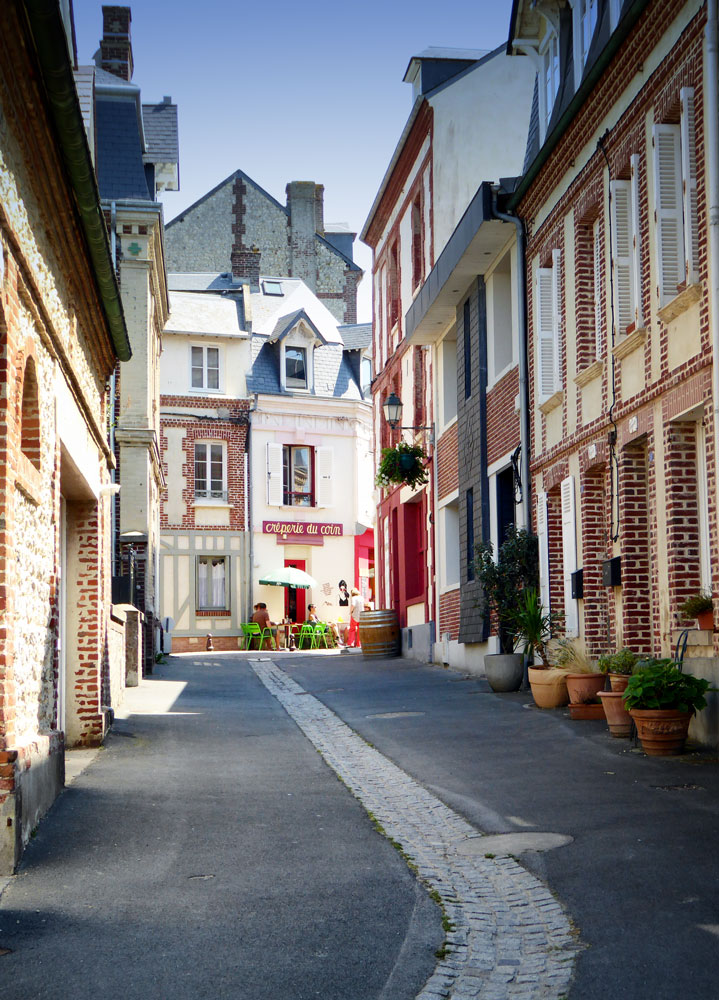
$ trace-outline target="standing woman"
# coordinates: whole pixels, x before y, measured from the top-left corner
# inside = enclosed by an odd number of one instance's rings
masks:
[[[350,624],[347,643],[351,647],[359,647],[359,622],[361,613],[365,610],[365,603],[357,588],[352,588],[351,592],[351,603]]]

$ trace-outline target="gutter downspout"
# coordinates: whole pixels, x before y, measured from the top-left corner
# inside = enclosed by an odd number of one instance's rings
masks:
[[[519,360],[520,429],[523,526],[529,533],[531,530],[530,427],[528,364],[527,289],[526,274],[526,239],[524,223],[518,216],[499,211],[497,204],[497,194],[496,189],[493,193],[492,206],[493,216],[498,220],[514,224],[516,228],[517,248],[517,313],[519,344]]]
[[[117,362],[110,377],[109,426],[109,449],[114,459],[115,453],[116,392],[117,376]],[[117,548],[116,544],[117,526],[117,495],[112,494],[111,499],[111,575],[117,575]],[[117,241],[116,232],[117,210],[116,202],[112,200],[111,207],[110,242],[112,268],[116,268],[116,251]],[[110,472],[111,483],[115,485],[117,478],[116,462],[113,462]]]
[[[705,28],[706,50],[706,107],[705,120],[707,124],[707,177],[709,234],[709,286],[710,326],[712,350],[712,383],[715,468],[719,471],[719,80],[717,0],[707,0],[707,20]],[[715,490],[719,501],[719,483],[715,478]]]

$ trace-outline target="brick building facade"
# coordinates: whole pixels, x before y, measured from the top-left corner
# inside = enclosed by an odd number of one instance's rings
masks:
[[[110,666],[118,645],[110,598],[110,471],[115,463],[107,440],[108,406],[107,382],[118,359],[129,360],[130,348],[100,205],[90,179],[93,167],[77,102],[61,7],[49,14],[14,0],[0,11],[0,335],[3,362],[0,416],[0,627],[0,873],[12,873],[25,841],[64,783],[64,745],[96,745],[104,735],[113,687]]]

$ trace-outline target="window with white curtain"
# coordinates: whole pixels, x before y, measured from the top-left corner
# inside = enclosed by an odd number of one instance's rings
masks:
[[[197,609],[202,610],[225,610],[227,606],[227,559],[223,556],[216,556],[206,555],[197,557]]]
[[[206,500],[227,501],[227,482],[225,456],[225,447],[222,443],[214,442],[196,442],[194,450],[195,496],[196,500]]]

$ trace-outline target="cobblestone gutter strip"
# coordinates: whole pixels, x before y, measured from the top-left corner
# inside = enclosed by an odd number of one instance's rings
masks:
[[[325,759],[382,827],[390,839],[397,841],[423,881],[441,897],[445,913],[453,928],[446,933],[447,951],[416,1000],[559,1000],[567,994],[578,946],[565,913],[546,887],[512,858],[491,859],[460,855],[455,848],[469,837],[477,837],[477,830],[368,744],[317,699],[307,693],[270,660],[250,660],[253,670]]]

